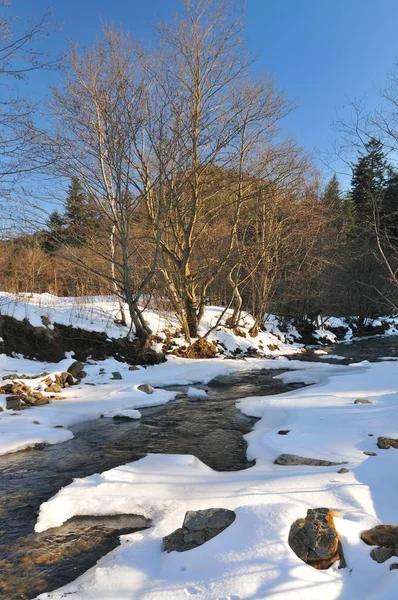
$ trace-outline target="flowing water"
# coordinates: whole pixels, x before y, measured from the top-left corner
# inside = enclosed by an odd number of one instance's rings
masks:
[[[255,395],[266,395],[282,393],[293,388],[273,378],[282,371],[261,370],[232,374],[229,384],[210,387],[207,401],[192,401],[183,396],[161,407],[141,409],[142,417],[140,421],[117,422],[110,419],[101,419],[80,424],[72,428],[75,438],[64,443],[0,457],[0,600],[23,600],[35,598],[39,593],[57,588],[74,579],[96,563],[98,559],[118,545],[120,535],[148,527],[150,523],[141,517],[132,515],[102,518],[74,518],[59,528],[39,534],[33,532],[40,505],[75,478],[82,477],[140,459],[148,453],[193,454],[215,470],[228,471],[244,469],[252,466],[246,456],[246,443],[242,436],[251,430],[255,421],[239,412],[235,405],[239,398]],[[398,355],[398,336],[361,341],[348,345],[343,344],[327,349],[331,353],[346,357],[346,361],[375,360],[380,357]],[[317,359],[317,355],[308,354],[306,358]]]

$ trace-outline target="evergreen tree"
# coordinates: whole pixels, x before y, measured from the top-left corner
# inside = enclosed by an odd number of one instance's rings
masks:
[[[340,204],[341,198],[341,194],[340,185],[337,176],[334,174],[326,186],[321,198],[322,202],[330,206],[337,208]]]
[[[351,184],[351,197],[354,204],[358,224],[364,224],[372,217],[375,205],[380,208],[383,202],[387,182],[391,174],[391,168],[387,162],[385,153],[381,142],[375,138],[371,138],[365,146],[365,153],[359,157],[358,161],[354,168]]]
[[[387,182],[381,209],[381,223],[387,232],[391,241],[398,242],[398,173],[392,170],[390,177]]]
[[[70,185],[68,189],[68,194],[65,207],[65,224],[67,231],[67,243],[75,245],[82,245],[84,242],[84,237],[90,227],[91,215],[89,204],[85,193],[77,177],[72,177]]]
[[[47,223],[48,231],[46,232],[42,246],[46,252],[51,254],[56,252],[62,245],[64,241],[65,225],[65,221],[63,217],[59,212],[60,211],[55,210],[50,216]]]

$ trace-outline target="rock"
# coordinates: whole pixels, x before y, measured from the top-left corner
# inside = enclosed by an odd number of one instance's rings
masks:
[[[286,435],[291,431],[289,430],[279,430],[278,433],[280,435]]]
[[[390,548],[394,548],[398,547],[398,525],[378,525],[369,530],[367,530],[361,533],[361,539],[369,545],[377,546],[381,546]]]
[[[62,387],[58,384],[56,383],[52,383],[52,384],[46,387],[44,391],[47,392],[59,393],[62,391]]]
[[[316,466],[335,466],[345,464],[347,464],[347,461],[338,462],[334,462],[326,460],[304,457],[299,456],[291,454],[282,454],[273,462],[276,464],[286,466],[297,466],[301,465]]]
[[[115,371],[117,372],[112,372],[112,378],[110,379],[117,380],[121,380],[123,379],[121,374],[119,373],[121,372]]]
[[[9,410],[16,410],[20,409],[22,404],[22,400],[21,396],[9,396],[7,397],[6,398],[6,408]]]
[[[72,373],[66,372],[62,372],[60,375],[60,377],[62,381],[64,386],[67,385],[73,385],[74,382]]]
[[[201,545],[219,534],[234,522],[236,516],[234,511],[222,508],[211,508],[206,510],[188,511],[185,515],[183,525],[172,533],[163,538],[163,543],[162,547],[164,551],[169,552],[173,551],[182,552],[192,549]]]
[[[377,547],[378,548],[373,548],[370,554],[371,558],[375,561],[380,564],[385,562],[391,558],[393,556],[398,556],[398,548]]]
[[[153,387],[151,385],[147,384],[140,384],[137,389],[147,394],[152,394],[154,391]]]
[[[398,439],[383,437],[379,437],[377,443],[378,448],[383,449],[388,449],[392,447],[396,449],[398,449]]]
[[[336,472],[339,474],[345,474],[350,472],[349,470],[345,468],[342,468],[338,471]]]
[[[390,571],[393,570],[394,570],[398,569],[398,563],[392,563],[394,564],[390,564]]]
[[[356,399],[354,403],[355,404],[372,404],[372,402],[370,400],[366,399]]]
[[[75,361],[68,367],[67,372],[72,375],[74,379],[80,380],[84,377],[83,372],[84,374],[84,363],[83,363],[79,361]]]
[[[130,365],[128,370],[131,371],[136,371],[141,370],[135,365]]]
[[[377,453],[370,451],[364,451],[363,454],[367,456],[377,456]]]
[[[96,383],[92,382],[85,382],[85,385],[88,386],[96,386]]]
[[[291,548],[300,559],[311,566],[317,569],[327,569],[337,561],[340,560],[340,566],[345,566],[345,563],[339,538],[333,519],[334,513],[326,508],[318,508],[316,509],[309,509],[305,518],[299,519],[292,524],[289,535],[288,541]]]
[[[49,398],[45,397],[41,396],[43,397],[37,397],[35,400],[34,406],[40,406],[44,405],[49,404],[50,401]]]
[[[232,383],[231,378],[230,376],[221,374],[213,378],[208,384],[210,386],[218,386],[229,385]]]

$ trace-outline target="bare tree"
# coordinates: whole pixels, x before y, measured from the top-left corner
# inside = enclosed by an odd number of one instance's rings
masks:
[[[155,182],[152,178],[151,142],[147,134],[147,107],[150,84],[140,66],[139,52],[128,35],[109,27],[103,31],[103,39],[83,53],[77,45],[73,47],[64,68],[64,85],[54,90],[49,109],[55,127],[43,140],[42,147],[54,157],[53,170],[61,177],[76,177],[80,182],[93,208],[93,228],[81,234],[87,251],[83,254],[73,242],[67,246],[70,259],[107,282],[111,291],[127,304],[134,331],[144,348],[150,337],[151,330],[143,315],[141,304],[145,290],[155,273],[158,257],[158,245],[156,241],[142,253],[142,235],[135,225],[142,217],[142,202],[151,198]],[[159,201],[153,218],[159,232],[162,205]]]
[[[241,38],[244,21],[234,11],[232,2],[206,0],[184,1],[185,13],[171,26],[163,24],[159,27],[159,50],[147,67],[155,82],[156,95],[165,101],[167,118],[161,135],[152,136],[156,156],[166,156],[167,168],[162,169],[162,192],[146,199],[154,239],[159,239],[161,251],[161,269],[168,293],[187,340],[196,337],[211,285],[219,274],[226,269],[236,246],[237,227],[244,205],[252,200],[258,166],[255,157],[258,151],[271,143],[279,120],[290,109],[283,97],[276,92],[271,81],[253,81],[250,71],[251,62]],[[159,238],[156,220],[159,210],[157,202],[167,196],[167,213],[163,230]],[[227,230],[220,225],[226,217],[231,224]]]

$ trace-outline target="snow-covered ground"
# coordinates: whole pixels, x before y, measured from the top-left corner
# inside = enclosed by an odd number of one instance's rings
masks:
[[[398,574],[388,569],[394,558],[380,565],[369,557],[370,548],[359,539],[360,531],[379,523],[397,523],[398,451],[377,449],[376,442],[379,435],[398,437],[398,374],[394,362],[366,363],[346,366],[301,363],[300,368],[310,377],[321,379],[321,383],[277,396],[242,399],[238,404],[243,413],[262,418],[247,437],[249,458],[258,460],[254,467],[240,472],[216,473],[193,456],[150,455],[143,459],[72,483],[42,505],[36,527],[39,532],[58,525],[75,515],[142,514],[154,520],[152,529],[122,537],[121,545],[75,582],[58,591],[39,595],[40,600],[75,598],[81,600],[185,600],[192,597],[202,600],[320,600],[371,600],[396,600],[398,592]],[[334,518],[341,537],[348,568],[318,571],[300,561],[287,544],[289,529],[295,519],[305,516],[307,509],[323,506],[341,512],[342,518]],[[186,510],[225,506],[236,511],[236,520],[229,528],[202,546],[184,553],[165,554],[161,550],[161,538],[181,526]],[[274,465],[274,461],[280,453],[292,453],[308,457],[348,462],[349,473],[337,474],[338,467],[293,467]],[[353,404],[356,398],[368,398],[373,404]],[[168,366],[173,381],[180,365]],[[365,456],[363,451],[376,451],[378,456]],[[279,429],[290,430],[289,435],[277,435]],[[300,371],[295,371],[298,380],[302,380]]]
[[[123,326],[114,322],[121,318],[118,300],[114,296],[82,297],[59,297],[48,294],[13,294],[0,291],[0,314],[11,316],[18,320],[27,319],[33,326],[53,328],[54,323],[83,329],[88,331],[105,332],[109,338],[116,339],[129,335],[131,325],[126,306],[125,311],[127,325]],[[265,330],[252,337],[249,332],[255,323],[251,315],[243,313],[239,326],[234,332],[229,328],[224,328],[222,324],[233,312],[217,306],[207,306],[199,330],[200,335],[206,334],[212,327],[216,328],[208,335],[208,340],[216,342],[221,353],[231,354],[237,351],[244,353],[254,349],[262,355],[275,356],[295,353],[302,345],[296,342],[301,338],[293,325],[289,324],[286,331],[282,331],[277,317],[269,315],[265,324]],[[145,312],[145,318],[159,341],[153,345],[156,350],[162,352],[163,342],[172,334],[175,347],[187,344],[179,332],[180,326],[175,316],[148,308]],[[221,315],[220,325],[215,327]]]

